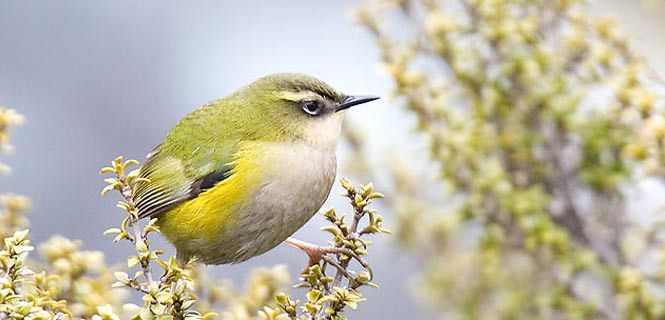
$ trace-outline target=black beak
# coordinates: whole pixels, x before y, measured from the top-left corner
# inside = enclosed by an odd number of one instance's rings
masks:
[[[336,107],[335,112],[339,112],[339,111],[347,109],[353,106],[361,104],[379,99],[381,97],[373,96],[347,96],[345,100],[340,104]]]

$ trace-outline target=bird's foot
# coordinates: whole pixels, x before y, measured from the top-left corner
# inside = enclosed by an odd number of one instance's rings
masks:
[[[285,240],[285,242],[303,251],[307,254],[309,258],[307,266],[304,268],[303,273],[304,273],[311,267],[317,264],[322,260],[324,255],[333,253],[338,254],[347,254],[349,250],[344,248],[330,247],[323,247],[310,243],[290,237]]]
[[[345,255],[356,260],[361,265],[369,272],[371,277],[372,272],[367,262],[350,249],[332,246],[324,247],[290,237],[285,240],[285,242],[305,252],[309,258],[307,265],[303,268],[302,273],[307,274],[312,266],[318,265],[321,260],[323,260],[339,269],[344,269],[332,259],[326,255],[331,254],[338,254]]]

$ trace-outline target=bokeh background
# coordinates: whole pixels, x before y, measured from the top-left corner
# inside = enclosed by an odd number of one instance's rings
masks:
[[[13,168],[13,174],[0,180],[0,192],[11,191],[30,196],[34,207],[30,214],[33,240],[39,244],[55,233],[84,241],[86,249],[103,250],[109,263],[121,262],[132,249],[115,245],[101,231],[118,224],[121,214],[114,206],[115,198],[98,196],[103,183],[97,171],[118,154],[142,160],[180,118],[198,106],[229,93],[256,78],[273,72],[294,71],[311,74],[348,93],[381,95],[382,100],[353,110],[350,117],[354,124],[363,125],[374,158],[381,158],[396,150],[405,154],[426,152],[426,144],[412,129],[415,123],[413,115],[403,111],[391,97],[392,81],[380,67],[380,53],[372,34],[352,20],[349,13],[360,1],[200,1],[186,4],[174,1],[4,1],[0,2],[0,104],[19,110],[28,119],[14,137],[15,155],[2,159]],[[384,238],[375,243],[370,260],[382,289],[366,291],[367,302],[349,316],[353,319],[428,319],[433,316],[412,291],[412,276],[421,266],[414,257],[394,249],[391,240]],[[661,75],[665,74],[665,43],[660,36],[665,27],[665,7],[660,3],[613,0],[591,1],[591,13],[616,15],[634,48]],[[216,277],[228,277],[240,283],[252,267],[286,264],[294,279],[305,261],[304,254],[282,244],[273,251],[239,265],[214,267],[210,269]],[[318,215],[297,233],[300,239],[321,243],[328,238],[318,229],[325,224]],[[348,209],[337,186],[325,206]],[[342,145],[339,151],[341,163],[350,158],[348,146]],[[385,212],[387,227],[393,222],[390,212]],[[164,241],[158,240],[157,246],[167,247]],[[381,190],[381,180],[374,183]]]

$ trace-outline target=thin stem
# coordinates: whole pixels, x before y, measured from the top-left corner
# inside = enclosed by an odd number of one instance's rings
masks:
[[[356,193],[354,192],[349,192],[348,198],[350,199],[353,205],[354,209],[354,215],[352,223],[348,233],[346,236],[347,240],[351,240],[357,237],[357,230],[359,222],[364,214],[364,209],[360,208],[355,205],[354,200]],[[339,267],[332,285],[332,287],[338,286],[345,274],[340,271]],[[367,267],[367,263],[354,253],[353,257],[361,263],[361,265],[371,271],[372,270]],[[345,270],[347,269],[351,259],[341,261],[340,266]]]
[[[129,222],[132,227],[133,235],[133,239],[129,239],[135,246],[138,241],[143,241],[148,249],[149,251],[149,245],[147,241],[147,235],[141,231],[137,215],[135,211],[136,207],[132,197],[133,191],[131,185],[127,181],[127,176],[123,173],[117,173],[118,179],[123,183],[123,187],[121,194],[129,206],[130,210],[127,212],[130,216]],[[140,259],[140,264],[143,271],[143,275],[150,286],[155,282],[153,279],[151,269],[149,262],[142,259]]]

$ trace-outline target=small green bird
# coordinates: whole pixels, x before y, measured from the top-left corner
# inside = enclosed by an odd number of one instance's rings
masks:
[[[167,239],[176,247],[178,259],[185,262],[194,257],[207,264],[237,263],[266,252],[284,241],[307,222],[320,208],[330,192],[336,173],[336,161],[335,150],[339,140],[344,109],[379,98],[371,96],[347,96],[318,79],[302,74],[283,73],[263,77],[227,97],[207,104],[187,115],[172,129],[163,142],[150,153],[138,176],[150,180],[139,185],[132,196],[141,218],[158,218],[157,224]]]

